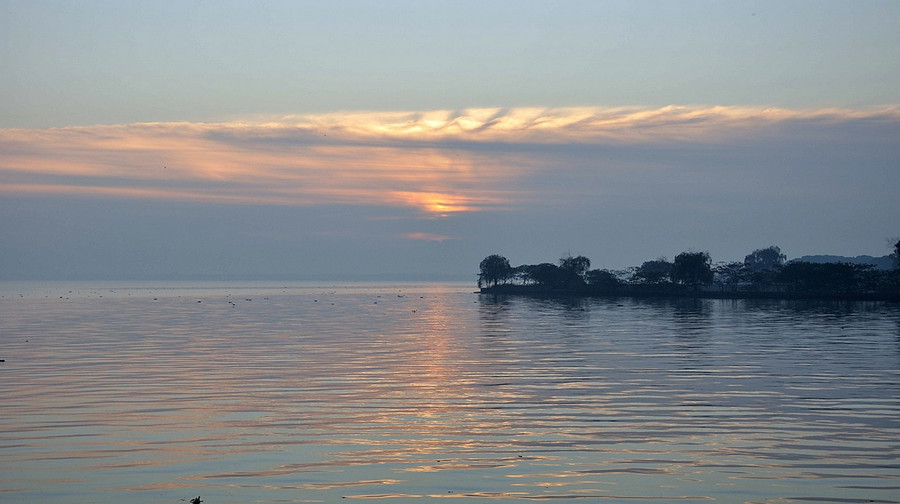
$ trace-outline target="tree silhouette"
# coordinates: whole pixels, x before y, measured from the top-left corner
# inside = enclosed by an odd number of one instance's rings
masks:
[[[893,253],[894,257],[894,261],[895,269],[900,269],[900,239],[898,239],[898,241],[893,245],[894,251]]]
[[[591,270],[586,273],[585,277],[588,284],[601,288],[609,289],[620,286],[622,282],[613,272],[605,269],[601,269],[599,270]]]
[[[696,289],[698,285],[711,283],[713,279],[713,272],[711,266],[711,259],[709,253],[705,252],[683,252],[676,256],[674,260],[672,274],[673,280]]]
[[[774,245],[763,249],[754,250],[751,254],[745,256],[744,263],[747,267],[754,271],[777,268],[783,265],[786,259],[786,255],[782,254],[780,248]]]
[[[478,286],[486,285],[491,286],[495,286],[499,283],[504,282],[511,277],[514,272],[507,258],[500,255],[495,254],[489,256],[482,260],[479,266],[480,271],[478,281]]]
[[[481,260],[477,286],[489,289],[503,284],[502,292],[519,293],[537,293],[543,295],[653,295],[696,296],[700,295],[793,297],[801,295],[855,299],[900,299],[900,239],[892,244],[895,268],[883,271],[870,264],[785,262],[786,257],[777,245],[755,250],[740,262],[720,262],[713,268],[709,252],[682,252],[671,262],[663,258],[645,262],[639,267],[616,271],[601,269],[589,270],[591,262],[587,257],[567,255],[559,259],[558,265],[552,263],[526,264],[513,268],[505,257],[495,254]],[[700,291],[699,287],[714,283],[720,292]]]
[[[580,255],[575,257],[569,256],[562,257],[559,261],[560,268],[572,274],[582,277],[587,272],[590,267],[591,262],[589,258]]]
[[[635,271],[633,275],[633,279],[640,283],[656,285],[663,283],[668,283],[671,279],[672,269],[673,265],[664,258],[660,258],[652,261],[646,261],[639,267]]]
[[[740,284],[747,281],[749,277],[747,268],[743,262],[729,262],[717,264],[713,271],[717,277],[717,282],[728,288],[728,291],[735,292]]]
[[[559,259],[559,269],[563,276],[561,283],[565,286],[571,288],[577,288],[585,285],[585,281],[584,276],[590,267],[590,259],[584,256],[573,257],[569,255]]]
[[[872,281],[874,266],[866,264],[834,263],[814,263],[799,261],[794,261],[784,266],[779,273],[778,280],[786,284],[791,292],[836,295],[848,294],[865,291]]]
[[[525,272],[525,277],[534,283],[546,287],[555,287],[564,283],[565,274],[563,270],[557,266],[551,263],[541,263],[536,265],[526,265],[521,267]]]

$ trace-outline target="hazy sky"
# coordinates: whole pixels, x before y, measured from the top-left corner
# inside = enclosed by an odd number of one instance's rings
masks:
[[[514,264],[554,261],[566,253],[587,255],[596,267],[621,268],[687,250],[710,251],[714,261],[739,260],[754,249],[776,244],[791,258],[807,254],[885,255],[900,225],[900,1],[445,2],[192,2],[0,1],[0,278],[320,277],[373,275],[472,278],[484,256],[500,252]]]

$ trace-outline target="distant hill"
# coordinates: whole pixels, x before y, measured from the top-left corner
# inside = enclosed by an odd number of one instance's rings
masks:
[[[893,256],[887,255],[879,257],[875,257],[867,255],[861,255],[854,257],[827,255],[808,255],[792,260],[814,263],[836,263],[841,262],[855,264],[874,264],[878,270],[889,270],[894,267]]]

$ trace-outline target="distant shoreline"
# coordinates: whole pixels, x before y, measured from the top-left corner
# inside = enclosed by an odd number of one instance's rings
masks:
[[[503,284],[494,286],[480,288],[477,294],[510,295],[551,298],[572,297],[599,297],[612,298],[619,297],[642,298],[684,298],[707,299],[752,299],[797,300],[856,301],[871,301],[900,302],[900,295],[883,293],[850,293],[842,294],[830,293],[784,292],[737,291],[733,292],[709,290],[690,290],[678,285],[658,286],[620,286],[613,288],[594,288],[587,286],[571,289],[554,289],[539,285],[524,285]]]

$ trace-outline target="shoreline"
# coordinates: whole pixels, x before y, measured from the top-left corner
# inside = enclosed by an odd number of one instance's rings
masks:
[[[548,288],[537,285],[520,285],[505,284],[489,287],[481,287],[476,294],[511,295],[552,298],[573,297],[602,297],[613,298],[620,297],[643,298],[684,298],[707,299],[753,299],[798,300],[851,301],[881,301],[895,303],[900,302],[900,294],[872,293],[842,293],[770,292],[739,292],[690,290],[677,285],[665,286],[621,286],[613,288],[593,288],[589,286],[569,289],[561,288]]]

